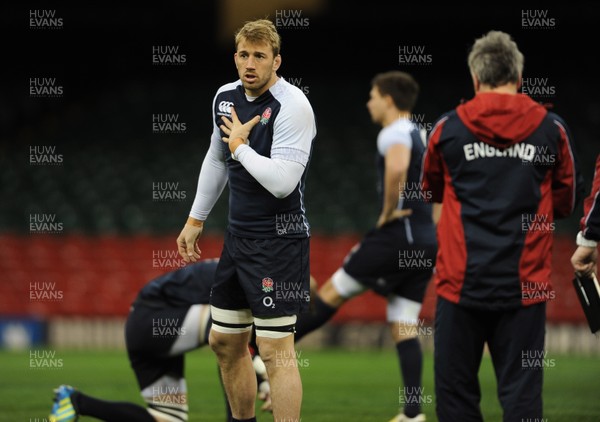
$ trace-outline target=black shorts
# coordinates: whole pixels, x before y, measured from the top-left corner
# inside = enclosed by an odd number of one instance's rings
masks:
[[[348,274],[363,285],[377,294],[385,297],[392,294],[422,303],[429,282],[433,274],[437,249],[437,244],[416,244],[409,241],[404,220],[396,220],[381,227],[370,230],[361,241],[347,256],[344,261],[343,268]]]
[[[216,270],[215,279],[211,292],[211,305],[223,309],[231,310],[250,309],[254,317],[273,317],[297,315],[308,310],[310,298],[309,238],[279,238],[257,239],[242,238],[226,233],[222,254]]]
[[[184,355],[169,356],[169,352],[179,335],[184,320],[189,308],[182,308],[168,307],[158,308],[136,304],[132,308],[125,324],[125,341],[130,363],[139,385],[140,391],[147,387],[163,376],[168,375],[178,378],[184,378]]]

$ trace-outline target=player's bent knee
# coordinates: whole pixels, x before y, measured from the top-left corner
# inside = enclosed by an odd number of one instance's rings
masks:
[[[417,324],[422,305],[422,303],[398,296],[389,296],[387,306],[387,318],[388,322],[397,322],[405,324]]]
[[[333,286],[341,298],[345,299],[349,299],[365,291],[366,287],[353,277],[346,272],[342,267],[335,272],[331,278],[331,281]]]
[[[393,337],[396,342],[406,339],[417,337],[418,318],[423,304],[403,297],[395,296],[388,297],[387,312],[387,318],[388,322],[392,323]]]
[[[262,318],[254,317],[256,330],[256,336],[259,337],[275,339],[280,339],[292,335],[295,331],[295,325],[297,318],[295,315],[290,316],[285,316],[270,318]]]

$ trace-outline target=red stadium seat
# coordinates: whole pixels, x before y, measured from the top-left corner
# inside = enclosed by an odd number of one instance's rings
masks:
[[[91,237],[74,235],[58,236],[30,236],[0,235],[0,272],[4,278],[0,286],[0,312],[5,315],[28,315],[55,316],[63,315],[106,316],[122,316],[127,314],[130,304],[140,287],[153,278],[172,268],[155,266],[152,253],[162,253],[176,261],[175,235],[155,236],[113,236]],[[575,246],[572,238],[557,236],[554,243],[552,279],[554,294],[547,307],[547,316],[550,323],[585,324],[585,317],[577,300],[572,284],[573,274],[570,261]],[[321,286],[339,267],[348,252],[361,238],[356,235],[330,236],[313,235],[311,246],[311,272]],[[343,306],[333,319],[336,324],[350,321],[385,322],[386,306],[385,300],[371,292],[367,292]],[[29,300],[30,283],[45,282],[64,294],[64,300]],[[204,258],[219,257],[223,243],[220,235],[207,234],[201,238],[200,246]],[[428,288],[420,317],[427,323],[432,323],[435,312],[435,289],[432,281]]]

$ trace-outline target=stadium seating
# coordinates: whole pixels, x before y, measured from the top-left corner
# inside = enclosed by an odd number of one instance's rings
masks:
[[[0,269],[3,280],[0,284],[0,315],[39,315],[45,317],[60,315],[125,315],[137,289],[152,277],[171,268],[153,267],[152,251],[174,251],[174,241],[193,200],[199,167],[207,147],[211,127],[205,109],[213,94],[213,88],[196,84],[181,86],[158,80],[150,90],[133,81],[127,88],[99,94],[92,101],[71,103],[63,109],[50,107],[28,110],[28,121],[41,123],[24,127],[11,134],[15,140],[2,145],[4,158],[0,167]],[[327,94],[329,86],[318,86],[316,80],[309,93],[318,116],[318,132],[307,180],[306,207],[313,231],[312,254],[312,272],[321,284],[339,267],[347,252],[374,223],[377,217],[374,162],[376,131],[363,105],[346,107],[344,113],[333,113]],[[583,315],[571,287],[571,269],[568,261],[573,249],[572,235],[577,230],[575,216],[557,229],[553,280],[557,298],[548,305],[549,320],[582,323]],[[354,320],[383,321],[385,314],[383,299],[367,292],[341,309],[333,321],[338,322]],[[203,247],[205,257],[219,256],[221,232],[227,223],[227,198],[224,194],[214,207],[206,226]],[[151,131],[152,114],[159,113],[176,113],[188,128],[185,134],[156,134]],[[26,158],[31,145],[48,145],[64,158],[57,166],[32,165]],[[31,233],[28,218],[37,213],[54,216],[64,227],[59,234]],[[185,200],[161,202],[153,200],[153,182],[174,182],[186,195]],[[49,283],[64,294],[64,299],[53,301],[29,300],[30,283]],[[435,298],[430,284],[422,318],[432,320]],[[353,98],[338,98],[339,105],[354,102]]]
[[[143,235],[131,236],[111,236],[53,235],[0,235],[0,272],[3,276],[3,281],[0,285],[0,309],[3,316],[35,316],[45,318],[57,316],[123,316],[127,314],[130,304],[139,288],[152,278],[172,269],[180,263],[175,254],[175,234],[156,236]],[[554,254],[553,285],[556,297],[548,303],[548,322],[555,323],[585,324],[585,319],[572,287],[572,272],[569,259],[573,251],[573,240],[568,237],[560,237],[555,240]],[[346,253],[361,237],[354,235],[329,236],[314,235],[311,246],[311,270],[320,285],[338,268]],[[333,321],[337,323],[354,321],[373,322],[385,321],[385,300],[369,292],[343,306]],[[206,258],[219,256],[222,245],[222,236],[215,234],[206,234],[202,240],[202,256]],[[429,323],[433,320],[435,301],[434,286],[430,283],[422,313],[423,320]],[[44,287],[56,297],[63,296],[58,300],[30,299],[32,284]],[[155,256],[167,257],[154,261]]]

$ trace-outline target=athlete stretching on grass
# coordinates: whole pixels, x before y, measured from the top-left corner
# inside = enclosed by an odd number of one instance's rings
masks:
[[[206,259],[165,274],[149,282],[141,289],[133,303],[125,325],[125,339],[128,356],[142,395],[148,407],[126,402],[108,401],[89,396],[67,385],[61,385],[56,391],[55,401],[49,418],[51,422],[65,422],[77,420],[78,416],[90,416],[106,421],[123,422],[184,421],[188,419],[188,397],[184,372],[185,354],[207,345],[211,321],[209,299],[218,259]],[[265,377],[257,374],[258,385],[264,382],[261,391],[268,391],[268,382]],[[260,367],[260,358],[254,353],[256,349],[251,343],[250,348],[256,367]],[[261,394],[260,398],[265,400],[264,410],[269,410],[270,402],[268,395]],[[231,417],[228,404],[226,400],[227,420]]]

